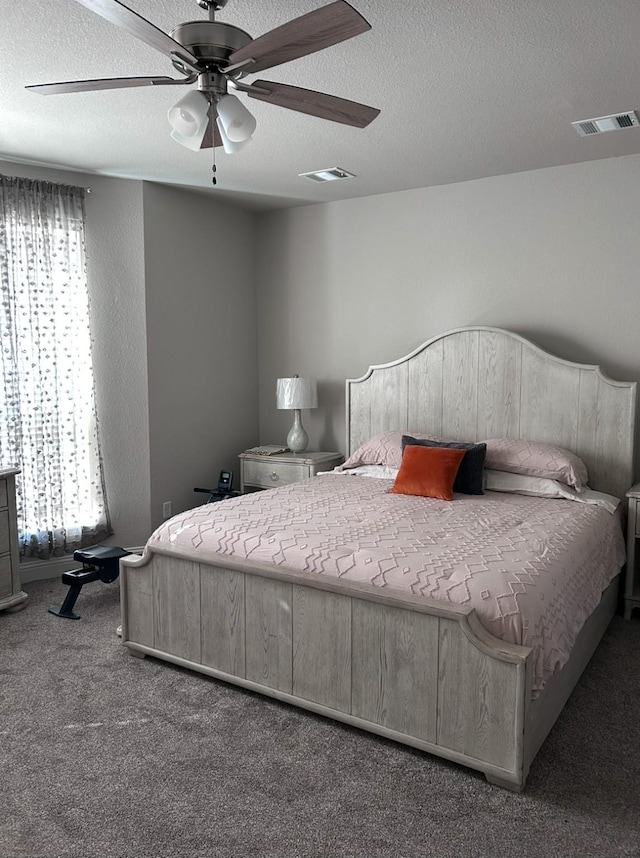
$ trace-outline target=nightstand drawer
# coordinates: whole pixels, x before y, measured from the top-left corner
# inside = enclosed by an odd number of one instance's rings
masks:
[[[0,508],[6,508],[8,504],[7,482],[5,478],[0,481]]]
[[[271,461],[266,457],[264,461],[254,461],[248,460],[244,462],[244,482],[249,485],[267,488],[290,484],[301,480],[308,476],[297,464],[283,462]]]
[[[627,492],[628,506],[627,537],[627,560],[625,573],[624,614],[625,618],[629,619],[634,608],[640,608],[640,576],[636,561],[636,551],[637,541],[640,537],[640,483],[635,485]]]
[[[638,498],[634,497],[628,497],[628,523],[629,529],[636,537],[640,537],[640,508],[638,504]]]
[[[320,471],[329,471],[342,462],[343,458],[340,453],[324,452],[305,452],[296,456],[290,452],[268,456],[260,455],[250,451],[239,454],[241,466],[241,492],[273,488],[287,485],[313,477]]]

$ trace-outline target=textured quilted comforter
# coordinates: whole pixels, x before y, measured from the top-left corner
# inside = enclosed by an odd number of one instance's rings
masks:
[[[331,473],[299,483],[198,507],[172,518],[159,527],[150,538],[148,547],[177,547],[197,559],[199,550],[265,562],[308,575],[328,575],[409,594],[473,606],[486,628],[500,639],[534,648],[534,690],[539,691],[550,674],[565,664],[577,634],[626,559],[619,520],[602,508],[561,500],[488,492],[481,496],[455,496],[451,502],[388,493],[393,482]]]

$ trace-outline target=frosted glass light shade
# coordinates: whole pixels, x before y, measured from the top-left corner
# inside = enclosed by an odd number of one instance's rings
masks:
[[[205,124],[202,129],[201,133],[194,137],[185,137],[174,130],[170,134],[171,138],[185,147],[193,151],[199,151],[201,147],[202,141],[206,132],[207,125]]]
[[[281,378],[277,379],[277,408],[293,410],[296,409],[311,409],[317,407],[317,385],[315,379],[302,378],[295,376],[288,378]]]
[[[192,90],[180,99],[174,106],[170,108],[167,114],[168,119],[174,131],[183,138],[197,137],[201,132],[203,137],[208,121],[209,101],[201,91]]]
[[[216,104],[217,112],[227,138],[232,143],[244,142],[250,138],[256,128],[256,120],[236,96],[228,94],[221,97]]]
[[[233,154],[241,150],[252,141],[252,136],[243,141],[237,142],[230,141],[225,132],[224,127],[219,116],[216,119],[216,123],[221,137],[225,153],[229,154]]]

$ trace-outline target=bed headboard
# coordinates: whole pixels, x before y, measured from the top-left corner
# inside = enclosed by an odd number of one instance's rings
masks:
[[[590,487],[622,498],[633,482],[636,382],[611,381],[598,366],[578,364],[553,356],[517,334],[494,327],[471,327],[459,328],[434,337],[404,357],[387,364],[372,366],[363,377],[346,381],[347,456],[374,434],[388,430],[423,432],[455,440],[480,441],[487,438],[510,437],[557,444],[578,454],[588,466]]]

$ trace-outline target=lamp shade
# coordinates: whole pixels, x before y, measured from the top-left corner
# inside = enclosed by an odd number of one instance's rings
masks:
[[[256,129],[256,120],[236,96],[226,94],[217,101],[217,112],[227,138],[232,143],[239,143],[248,140]]]
[[[303,378],[295,376],[288,378],[281,378],[277,379],[277,408],[293,410],[298,409],[311,409],[317,407],[317,385],[315,379]]]
[[[204,136],[208,120],[209,103],[207,97],[200,91],[192,90],[180,99],[167,113],[168,120],[175,132],[182,137],[186,138],[197,137],[200,133]]]
[[[222,141],[224,150],[226,154],[233,154],[241,150],[252,141],[252,137],[249,137],[245,140],[241,142],[236,142],[230,141],[226,134],[224,127],[219,116],[216,118],[216,122]]]

